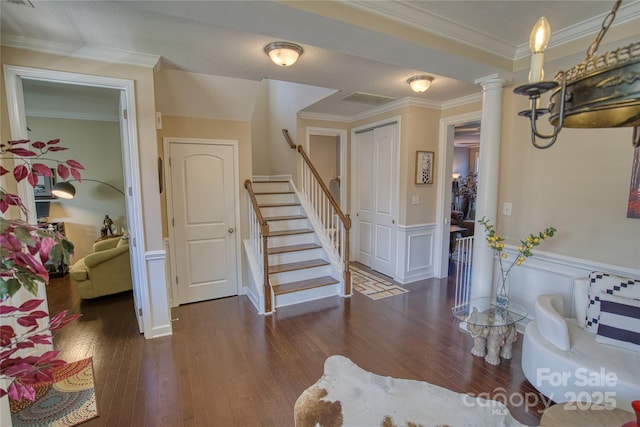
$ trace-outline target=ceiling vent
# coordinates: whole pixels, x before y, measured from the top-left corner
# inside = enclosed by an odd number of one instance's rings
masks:
[[[361,103],[371,105],[382,105],[395,100],[398,98],[377,95],[361,92],[354,92],[349,95],[341,99],[344,101],[348,101]]]
[[[5,2],[14,4],[28,7],[35,8],[35,7],[31,1],[27,0],[2,0]]]

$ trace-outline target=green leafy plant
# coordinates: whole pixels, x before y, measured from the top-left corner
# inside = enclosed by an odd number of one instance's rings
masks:
[[[53,369],[66,363],[56,358],[60,351],[47,351],[40,355],[21,356],[21,350],[34,348],[37,344],[52,345],[52,333],[81,316],[64,311],[50,318],[48,313],[40,308],[44,301],[40,299],[30,299],[17,306],[8,303],[22,288],[36,297],[40,284],[48,284],[49,274],[45,264],[49,261],[56,265],[64,262],[68,264],[74,245],[58,232],[45,230],[20,219],[6,219],[3,215],[0,219],[0,249],[2,253],[0,276],[0,362],[0,378],[10,382],[6,389],[0,388],[0,398],[7,394],[14,400],[26,399],[35,400],[35,392],[31,384],[52,379]],[[47,142],[23,140],[11,141],[0,144],[0,160],[10,159],[14,161],[12,175],[16,182],[26,180],[33,187],[37,186],[38,176],[54,176],[50,167],[40,161],[56,162],[58,175],[65,180],[70,175],[80,181],[83,166],[75,160],[61,161],[45,157],[48,153],[67,149],[59,145],[59,138]],[[28,210],[19,197],[0,186],[0,212],[4,215],[12,205],[19,209],[28,217]],[[9,170],[0,165],[0,177],[9,174]]]

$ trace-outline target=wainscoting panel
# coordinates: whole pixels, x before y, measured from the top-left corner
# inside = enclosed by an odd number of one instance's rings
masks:
[[[145,321],[145,338],[155,338],[172,334],[172,329],[170,319],[170,310],[167,297],[166,290],[165,264],[166,254],[164,250],[159,250],[155,251],[148,251],[144,254],[147,267],[147,275],[149,287],[148,292],[150,300],[150,313],[143,313]]]
[[[539,251],[534,251],[534,255],[530,257],[520,266],[515,266],[511,271],[510,276],[511,298],[523,303],[528,308],[530,320],[535,318],[534,306],[537,296],[544,294],[562,294],[566,309],[572,318],[576,315],[573,305],[574,285],[576,279],[585,278],[593,271],[601,271],[626,277],[640,278],[640,270],[632,269],[611,265]],[[511,264],[517,253],[517,247],[507,245],[504,251],[509,257],[502,262],[505,267]],[[493,277],[499,277],[498,262]],[[495,279],[493,293],[495,293]]]
[[[435,224],[421,224],[419,225],[404,226],[400,225],[397,228],[397,274],[396,281],[403,284],[433,277],[434,273],[434,266],[433,262],[434,256]]]

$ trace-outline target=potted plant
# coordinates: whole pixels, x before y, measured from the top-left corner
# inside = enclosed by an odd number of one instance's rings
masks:
[[[57,232],[43,229],[26,221],[4,217],[11,206],[21,210],[27,218],[29,213],[19,196],[0,186],[0,231],[1,266],[0,275],[0,375],[0,399],[6,401],[7,394],[12,400],[28,399],[35,400],[34,390],[31,384],[52,379],[53,369],[66,363],[57,358],[59,351],[51,350],[35,356],[31,351],[38,345],[52,346],[52,334],[80,316],[76,314],[71,315],[64,311],[52,317],[41,307],[45,300],[34,298],[23,301],[25,295],[37,296],[39,286],[49,282],[49,274],[44,265],[49,260],[57,265],[62,262],[69,263],[69,257],[73,250],[73,244]],[[45,157],[47,153],[67,149],[59,145],[59,138],[45,142],[22,140],[0,143],[0,160],[12,159],[14,163],[11,171],[0,165],[0,177],[11,174],[16,183],[25,180],[34,188],[40,176],[54,176],[50,167],[38,161],[56,162],[58,175],[64,178],[71,175],[80,181],[82,165],[74,160],[61,161]],[[9,409],[6,404],[3,414]]]

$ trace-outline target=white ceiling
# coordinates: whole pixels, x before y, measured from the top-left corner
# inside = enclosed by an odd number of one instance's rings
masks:
[[[309,113],[352,117],[371,109],[371,105],[340,100],[355,90],[399,99],[410,97],[438,106],[480,93],[476,79],[496,73],[509,77],[514,71],[514,60],[528,56],[527,42],[530,29],[540,15],[548,16],[553,32],[551,48],[585,36],[584,52],[599,29],[604,15],[611,9],[614,1],[352,1],[330,2],[214,1],[32,1],[34,8],[3,1],[0,6],[2,44],[88,56],[122,58],[143,63],[161,57],[162,67],[178,70],[257,81],[267,78],[333,89],[336,93],[303,110]],[[288,40],[302,45],[305,51],[297,64],[287,68],[279,68],[271,63],[263,51],[264,45],[276,40]],[[424,95],[411,93],[405,79],[416,74],[430,74],[436,76],[432,86]],[[624,2],[614,25],[637,22],[640,29],[640,1]],[[353,24],[364,14],[376,14],[379,18],[369,18],[360,25]]]

